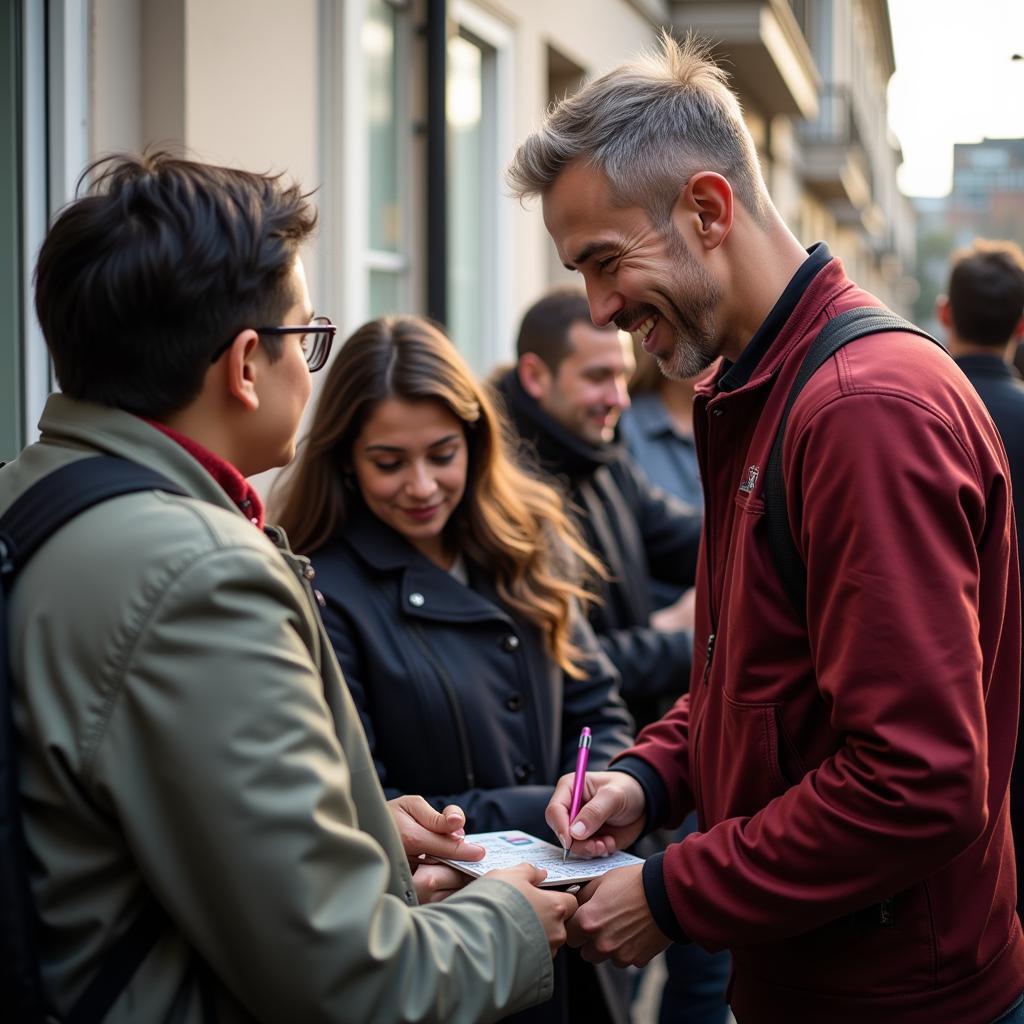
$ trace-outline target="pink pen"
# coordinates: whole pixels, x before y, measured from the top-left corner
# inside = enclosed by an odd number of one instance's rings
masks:
[[[570,826],[578,814],[582,802],[585,779],[591,743],[591,730],[587,727],[583,727],[580,736],[569,815]],[[569,847],[563,848],[563,862],[565,861],[572,843],[572,837],[570,833],[569,840]]]

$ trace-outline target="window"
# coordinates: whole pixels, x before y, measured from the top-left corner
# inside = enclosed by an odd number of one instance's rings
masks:
[[[470,3],[452,3],[452,18],[457,32],[448,38],[446,115],[448,140],[448,326],[450,335],[477,373],[488,374],[498,357],[507,351],[511,339],[508,204],[502,185],[502,169],[510,157],[511,83],[511,33],[508,27]]]
[[[53,386],[50,364],[33,310],[31,273],[51,215],[73,197],[76,181],[88,159],[88,5],[74,0],[51,0],[46,4],[24,0],[4,0],[0,5],[0,40],[4,50],[0,64],[0,133],[8,143],[0,173],[0,301],[1,337],[8,339],[0,353],[0,458],[9,458],[37,435],[38,420],[46,397]]]
[[[409,164],[404,126],[408,123],[405,100],[405,74],[399,71],[408,67],[405,22],[400,5],[384,0],[367,0],[362,33],[362,48],[365,64],[365,124],[369,170],[367,178],[369,205],[368,216],[367,265],[368,312],[371,317],[408,309],[409,299],[406,215],[407,190],[401,171]]]

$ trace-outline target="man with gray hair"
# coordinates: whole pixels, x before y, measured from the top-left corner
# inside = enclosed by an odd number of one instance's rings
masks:
[[[945,352],[896,318],[840,350],[831,345],[789,408],[788,397],[809,351],[833,318],[843,326],[882,304],[851,281],[823,243],[804,251],[771,203],[738,102],[702,44],[665,37],[659,51],[609,73],[560,103],[521,147],[508,172],[516,196],[541,196],[545,222],[565,266],[582,274],[594,322],[631,331],[671,378],[690,376],[719,361],[695,395],[695,433],[706,502],[690,691],[607,772],[588,774],[584,808],[569,822],[571,778],[561,779],[547,811],[553,830],[581,854],[628,846],[648,828],[678,825],[695,806],[702,830],[636,868],[618,869],[586,887],[568,933],[588,959],[642,964],[674,940],[733,951],[730,1004],[739,1022],[1024,1021],[1024,935],[1015,911],[1014,862],[1007,795],[1016,735],[1020,678],[1020,593],[1007,461],[999,436],[975,392]],[[797,589],[775,558],[779,503],[766,504],[765,476],[776,435],[781,436],[782,526],[805,581]]]

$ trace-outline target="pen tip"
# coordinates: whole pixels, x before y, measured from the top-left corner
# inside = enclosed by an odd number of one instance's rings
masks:
[[[563,848],[563,864],[566,862],[568,854],[568,848]]]

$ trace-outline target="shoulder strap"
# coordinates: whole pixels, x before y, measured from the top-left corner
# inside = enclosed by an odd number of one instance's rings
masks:
[[[38,481],[15,501],[0,519],[0,576],[5,587],[42,542],[68,521],[95,504],[123,494],[148,490],[158,490],[181,494],[186,492],[156,471],[124,459],[111,456],[97,456],[78,460],[54,471]]]
[[[764,493],[766,527],[772,557],[784,587],[791,601],[801,614],[805,613],[807,582],[806,568],[794,541],[789,519],[786,488],[782,470],[782,453],[786,426],[795,401],[813,374],[844,345],[866,335],[896,331],[916,334],[939,345],[931,335],[890,311],[875,307],[858,307],[844,312],[829,321],[811,344],[787,398],[782,418],[773,443],[765,474]]]
[[[31,901],[27,856],[22,832],[8,650],[6,597],[19,571],[43,542],[76,515],[101,502],[126,493],[154,490],[185,494],[180,487],[149,468],[115,457],[88,457],[64,466],[33,484],[0,518],[0,745],[0,918],[0,988],[17,1020],[44,1019],[45,1012],[39,977],[35,937],[36,917]],[[122,938],[115,944],[97,974],[66,1019],[71,1024],[102,1019],[158,937],[165,922],[164,912],[150,895],[144,909]]]

